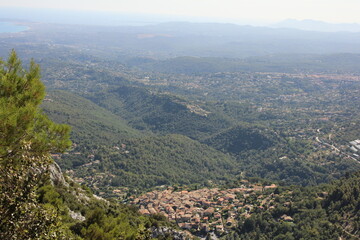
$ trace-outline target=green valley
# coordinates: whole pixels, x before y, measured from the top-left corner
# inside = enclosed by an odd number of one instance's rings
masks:
[[[14,48],[24,61],[24,69],[15,51],[11,51],[9,59],[0,62],[0,239],[71,239],[78,240],[205,239],[242,240],[259,239],[338,239],[354,240],[359,238],[360,115],[359,33],[328,33],[215,23],[166,23],[142,26],[85,26],[28,22],[29,30],[18,33],[0,33],[0,55],[5,56]]]

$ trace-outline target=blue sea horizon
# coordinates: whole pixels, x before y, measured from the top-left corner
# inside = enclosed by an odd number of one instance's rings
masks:
[[[24,31],[28,29],[28,27],[20,25],[17,25],[13,23],[9,22],[0,22],[0,33],[15,33]]]

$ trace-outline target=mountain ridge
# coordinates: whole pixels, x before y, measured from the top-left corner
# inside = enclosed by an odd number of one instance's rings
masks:
[[[289,28],[303,30],[308,31],[329,32],[353,32],[355,33],[360,32],[360,24],[356,23],[330,23],[322,21],[308,19],[302,20],[291,19],[287,19],[271,25],[270,26],[270,27],[281,28]]]

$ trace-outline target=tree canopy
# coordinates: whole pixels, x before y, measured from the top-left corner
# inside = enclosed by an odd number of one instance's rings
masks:
[[[45,88],[40,79],[40,68],[34,61],[30,62],[29,70],[25,70],[14,49],[10,54],[7,61],[0,60],[0,177],[0,239],[34,239],[53,238],[51,232],[56,223],[55,213],[50,206],[45,206],[38,204],[35,192],[40,182],[47,173],[47,169],[51,162],[51,153],[63,151],[71,145],[69,138],[70,127],[63,125],[55,124],[38,108],[45,96]]]

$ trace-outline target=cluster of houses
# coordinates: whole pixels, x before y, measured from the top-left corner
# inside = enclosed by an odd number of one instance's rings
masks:
[[[164,191],[157,190],[147,193],[132,200],[132,204],[139,206],[139,212],[144,215],[161,214],[171,221],[176,222],[179,227],[183,229],[190,230],[195,233],[202,233],[213,232],[220,234],[226,231],[226,229],[235,226],[236,220],[241,214],[246,218],[251,216],[252,210],[255,208],[254,201],[248,201],[249,198],[255,199],[259,208],[269,207],[273,195],[261,194],[266,189],[273,189],[278,187],[274,184],[267,186],[253,185],[248,183],[237,188],[222,190],[218,188],[209,189],[207,188],[191,191],[175,191],[170,187]]]

